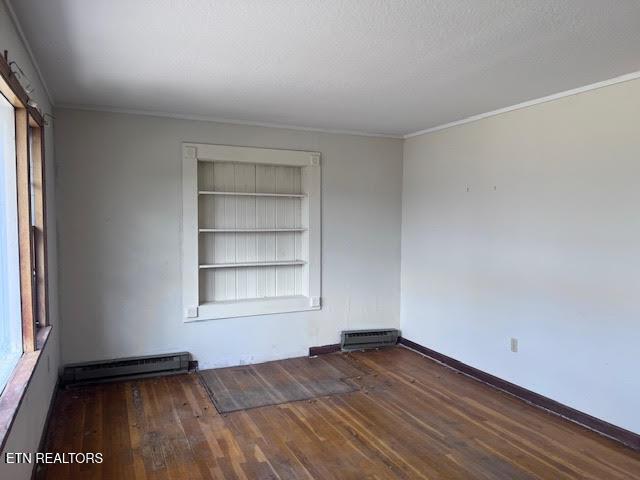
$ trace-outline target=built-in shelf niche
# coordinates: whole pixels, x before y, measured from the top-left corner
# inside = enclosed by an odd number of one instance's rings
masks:
[[[184,192],[183,261],[192,264],[193,253],[185,252],[189,244],[193,245],[194,226],[197,249],[196,279],[198,308],[194,310],[195,296],[185,291],[185,309],[187,318],[193,318],[193,311],[198,311],[197,317],[220,318],[216,311],[226,316],[301,310],[319,307],[319,167],[319,154],[312,152],[299,152],[224,146],[186,144],[183,150],[183,187],[189,189],[191,199]],[[188,202],[197,208],[197,217],[187,212]],[[194,273],[185,264],[182,271],[192,278]],[[266,302],[264,311],[259,311],[259,299]],[[233,304],[239,307],[234,311]]]

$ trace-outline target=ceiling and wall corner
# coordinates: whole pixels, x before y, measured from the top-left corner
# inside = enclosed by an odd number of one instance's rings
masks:
[[[637,47],[640,42],[640,3],[634,0],[603,2],[599,0],[477,1],[463,0],[362,0],[301,3],[291,0],[266,2],[197,0],[176,3],[169,0],[106,1],[84,2],[80,0],[22,0],[12,4],[58,105],[275,126],[401,136],[429,129],[587,85],[640,71]]]
[[[624,75],[592,84],[543,97],[492,111],[483,113],[445,124],[408,134],[403,136],[404,139],[431,133],[464,124],[477,121],[494,116],[537,105],[567,97],[617,84],[635,80],[640,78],[640,72],[635,72]]]
[[[53,99],[44,77],[31,47],[12,6],[10,0],[4,0],[6,11],[12,22],[16,33],[20,40],[24,49],[28,56],[32,67],[37,74],[38,81],[39,81],[47,100],[50,105],[54,105]]]

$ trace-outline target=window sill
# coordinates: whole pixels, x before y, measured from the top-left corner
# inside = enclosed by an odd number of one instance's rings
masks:
[[[37,350],[23,354],[17,364],[12,375],[0,396],[0,453],[4,448],[15,419],[35,371],[41,358],[52,328],[51,326],[40,328],[36,335]]]

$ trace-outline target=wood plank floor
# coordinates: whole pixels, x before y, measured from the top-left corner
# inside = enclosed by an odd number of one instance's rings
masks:
[[[349,355],[323,355],[313,358],[303,357],[243,366],[205,370],[198,372],[205,387],[209,392],[218,412],[224,413],[269,405],[272,405],[355,391],[358,387],[357,383],[348,380],[364,375],[365,371],[358,368],[357,364]]]
[[[218,415],[196,374],[126,382],[61,391],[57,398],[47,438],[47,452],[103,452],[105,461],[98,465],[49,465],[37,478],[62,479],[412,479],[640,479],[640,454],[587,430],[531,406],[398,346],[387,350],[349,354],[368,374],[352,379],[360,389],[353,392]]]

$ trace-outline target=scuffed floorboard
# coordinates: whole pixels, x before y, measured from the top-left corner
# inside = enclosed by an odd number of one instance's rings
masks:
[[[59,452],[96,451],[104,453],[104,463],[92,465],[49,465],[37,478],[58,479],[249,479],[576,479],[640,479],[640,454],[616,443],[455,372],[404,348],[350,354],[368,373],[351,379],[359,387],[356,391],[223,414],[218,414],[197,376],[193,374],[93,386],[63,391],[58,395],[47,439],[47,451]]]

